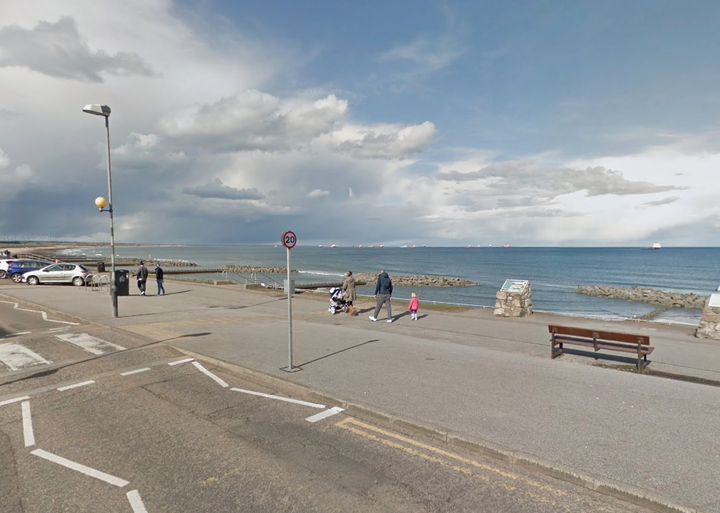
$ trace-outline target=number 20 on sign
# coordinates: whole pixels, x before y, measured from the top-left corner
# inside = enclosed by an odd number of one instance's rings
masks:
[[[283,245],[288,249],[292,249],[297,243],[297,238],[293,231],[287,231],[283,233],[282,240]]]

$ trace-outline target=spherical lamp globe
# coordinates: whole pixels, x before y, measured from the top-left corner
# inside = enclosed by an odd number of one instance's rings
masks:
[[[100,209],[103,209],[107,204],[106,199],[103,197],[97,197],[95,201],[95,205]]]

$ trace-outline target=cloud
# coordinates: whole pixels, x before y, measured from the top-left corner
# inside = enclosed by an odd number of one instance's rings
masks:
[[[329,191],[319,189],[315,189],[307,194],[308,199],[309,198],[317,198],[330,195]]]
[[[643,203],[642,206],[653,207],[657,206],[661,206],[671,204],[676,202],[681,198],[677,197],[670,197],[659,200]]]
[[[156,76],[155,72],[147,65],[139,55],[133,52],[121,52],[111,55],[101,50],[93,51],[82,38],[72,17],[63,17],[55,23],[41,21],[32,29],[26,29],[17,25],[9,25],[0,29],[0,67],[23,67],[50,76],[88,82],[103,82],[102,73],[121,76],[141,75],[151,77]]]
[[[587,197],[607,195],[628,195],[649,194],[683,189],[686,187],[669,185],[658,185],[645,181],[633,181],[625,179],[622,173],[601,166],[588,167],[584,170],[543,168],[528,162],[514,161],[510,162],[491,164],[479,170],[470,172],[450,171],[437,173],[436,178],[441,181],[468,182],[481,182],[488,190],[509,192],[532,191],[535,196],[546,197],[554,197],[584,190]]]
[[[419,37],[410,43],[397,46],[383,53],[379,58],[380,62],[404,61],[412,63],[416,66],[412,74],[428,74],[445,68],[463,54],[464,50],[457,39],[451,36],[446,36],[438,38],[431,38]]]
[[[302,99],[292,99],[284,101],[272,95],[255,90],[249,90],[237,95],[221,99],[214,103],[188,109],[181,113],[163,120],[161,126],[167,136],[183,142],[207,148],[212,151],[244,151],[249,150],[284,151],[307,144],[316,137],[333,129],[336,123],[345,117],[348,105],[347,100],[340,100],[334,94],[313,102]]]
[[[216,178],[207,184],[191,188],[187,187],[182,190],[186,194],[196,196],[200,198],[226,199],[233,200],[259,200],[265,197],[257,188],[245,189],[239,189],[224,185],[220,178]]]
[[[370,128],[359,126],[346,126],[322,139],[322,142],[329,150],[362,158],[400,158],[415,154],[424,150],[429,146],[437,132],[435,125],[428,120],[421,124],[403,127],[395,125],[384,125]]]

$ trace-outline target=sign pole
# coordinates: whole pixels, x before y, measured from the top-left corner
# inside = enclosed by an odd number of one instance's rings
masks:
[[[293,283],[291,280],[291,249],[297,244],[297,236],[291,231],[285,231],[282,236],[282,242],[287,250],[287,278],[286,283],[288,298],[288,353],[289,363],[287,369],[283,368],[282,370],[286,370],[288,372],[294,372],[296,369],[293,365],[292,344],[293,346],[292,335],[292,301]],[[301,370],[299,367],[297,370]]]
[[[292,341],[292,297],[291,274],[291,250],[288,246],[287,251],[287,282],[288,304],[288,343],[289,359],[288,370],[292,372],[293,368]]]

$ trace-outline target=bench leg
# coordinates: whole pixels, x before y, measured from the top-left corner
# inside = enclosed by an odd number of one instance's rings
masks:
[[[557,343],[557,344],[553,342],[551,345],[551,359],[553,359],[563,354],[563,344],[561,343]],[[559,348],[556,352],[555,348],[556,344]]]

